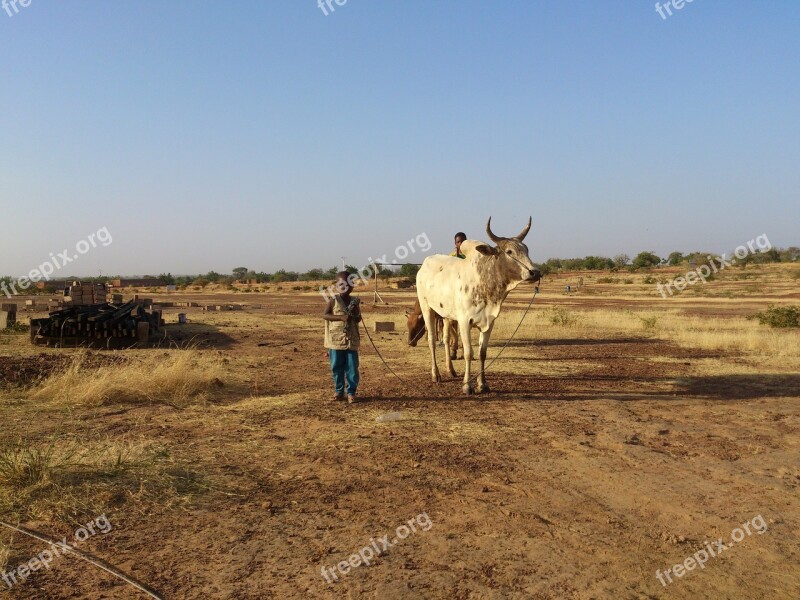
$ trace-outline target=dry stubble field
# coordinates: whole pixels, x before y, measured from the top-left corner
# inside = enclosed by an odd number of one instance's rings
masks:
[[[260,303],[263,308],[232,312],[166,309],[170,339],[159,348],[108,352],[32,347],[24,333],[0,335],[0,513],[3,519],[61,539],[103,513],[114,528],[80,545],[169,598],[800,598],[800,453],[800,333],[770,329],[745,318],[770,304],[800,304],[797,269],[773,266],[726,272],[720,279],[663,301],[640,275],[584,275],[584,288],[569,296],[562,289],[579,275],[548,279],[516,338],[489,371],[490,394],[464,398],[459,379],[431,384],[427,348],[406,346],[403,310],[413,303],[413,291],[382,291],[388,306],[372,306],[370,292],[363,290],[365,321],[393,320],[398,326],[395,334],[372,334],[382,353],[408,386],[389,374],[365,339],[361,351],[363,403],[349,406],[331,402],[330,376],[322,343],[321,298],[312,291],[273,288],[260,293],[191,291],[168,299]],[[82,561],[62,557],[4,593],[13,598],[144,598],[143,594]],[[410,535],[367,566],[359,566],[330,584],[321,573],[423,512],[433,525]],[[721,537],[730,544],[732,530],[761,514],[768,530],[746,536],[716,558],[663,586],[656,576]],[[0,563],[8,571],[42,551],[45,544],[0,530]],[[518,323],[532,290],[522,287],[508,299],[493,335],[490,359]],[[377,422],[378,416],[400,411],[401,420]],[[189,325],[176,325],[178,311],[188,312]]]

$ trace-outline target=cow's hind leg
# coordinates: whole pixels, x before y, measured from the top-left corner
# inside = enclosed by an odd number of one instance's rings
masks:
[[[470,395],[474,392],[471,382],[471,370],[472,350],[470,336],[470,332],[471,324],[469,318],[459,322],[458,325],[463,347],[465,364],[465,372],[463,382],[463,392],[468,395]]]
[[[477,381],[477,393],[485,393],[489,392],[489,388],[486,382],[485,371],[485,362],[487,354],[487,350],[490,337],[493,327],[493,323],[491,323],[485,331],[481,331],[479,338],[479,348],[480,372]]]
[[[436,331],[435,314],[433,310],[428,306],[426,302],[420,301],[422,314],[428,334],[427,335],[432,364],[431,371],[432,381],[435,383],[441,383],[441,378],[436,359]]]
[[[445,347],[448,350],[451,346],[451,340],[453,335],[452,326],[453,321],[449,319],[444,319],[443,336]],[[454,357],[450,351],[446,351],[445,354],[447,369],[452,377],[456,377],[457,375],[453,365],[453,361]]]

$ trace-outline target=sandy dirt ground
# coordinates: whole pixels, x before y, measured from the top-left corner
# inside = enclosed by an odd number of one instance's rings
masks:
[[[761,369],[756,359],[738,352],[691,348],[653,334],[626,332],[590,335],[565,328],[561,335],[532,335],[537,313],[555,305],[580,309],[660,308],[659,300],[543,295],[528,317],[531,321],[488,372],[490,394],[463,397],[460,379],[431,384],[427,348],[406,346],[403,310],[412,304],[412,292],[387,292],[388,306],[372,306],[369,293],[363,293],[365,321],[393,320],[398,331],[371,335],[403,382],[393,377],[364,337],[361,355],[362,403],[334,403],[322,337],[321,302],[317,294],[286,292],[236,296],[229,301],[259,302],[262,308],[220,313],[189,309],[166,309],[170,338],[177,343],[196,342],[225,361],[229,374],[218,394],[206,402],[180,407],[158,404],[60,408],[31,406],[10,386],[1,406],[3,438],[44,439],[59,427],[75,435],[104,435],[156,441],[168,448],[176,467],[207,484],[186,503],[164,507],[109,499],[106,512],[114,530],[89,540],[81,547],[157,590],[165,599],[340,598],[521,598],[546,599],[641,598],[800,598],[800,374],[793,365]],[[3,594],[12,598],[145,598],[143,594],[76,558],[64,558]],[[38,368],[55,370],[65,351],[32,347],[24,340],[0,347],[0,371],[7,385],[35,377]],[[489,353],[491,358],[521,317],[530,289],[511,296]],[[663,585],[657,576],[721,539],[728,548]],[[686,314],[740,315],[749,308],[724,298],[717,301],[681,301]],[[8,562],[11,567],[42,550],[42,544],[16,535]],[[382,550],[366,564],[340,571],[336,565],[367,547]],[[74,523],[31,522],[24,525],[60,538],[74,529]],[[119,353],[91,352],[98,364]],[[175,325],[177,312],[188,312],[189,325]],[[416,532],[400,527],[415,518]]]

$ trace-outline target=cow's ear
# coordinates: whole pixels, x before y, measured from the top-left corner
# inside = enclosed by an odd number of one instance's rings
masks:
[[[491,256],[499,254],[499,249],[491,247],[486,244],[480,244],[476,246],[475,245],[474,249],[485,256]]]

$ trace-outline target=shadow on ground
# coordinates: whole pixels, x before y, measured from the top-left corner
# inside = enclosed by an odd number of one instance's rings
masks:
[[[800,397],[800,374],[783,375],[767,374],[684,377],[675,378],[665,377],[652,379],[605,375],[600,376],[582,375],[559,377],[544,377],[503,374],[489,379],[491,393],[466,396],[461,392],[461,380],[447,380],[437,386],[427,382],[416,382],[413,388],[405,388],[398,382],[387,381],[376,387],[368,400],[374,401],[445,400],[473,402],[477,400],[490,401],[502,400],[515,401],[577,401],[600,400],[631,401],[656,400],[683,400],[690,397],[723,401],[768,398]]]
[[[165,326],[164,336],[158,340],[157,346],[162,347],[176,346],[180,347],[193,346],[204,348],[227,349],[239,343],[232,337],[213,325],[202,323],[190,323],[182,324],[172,323]]]

